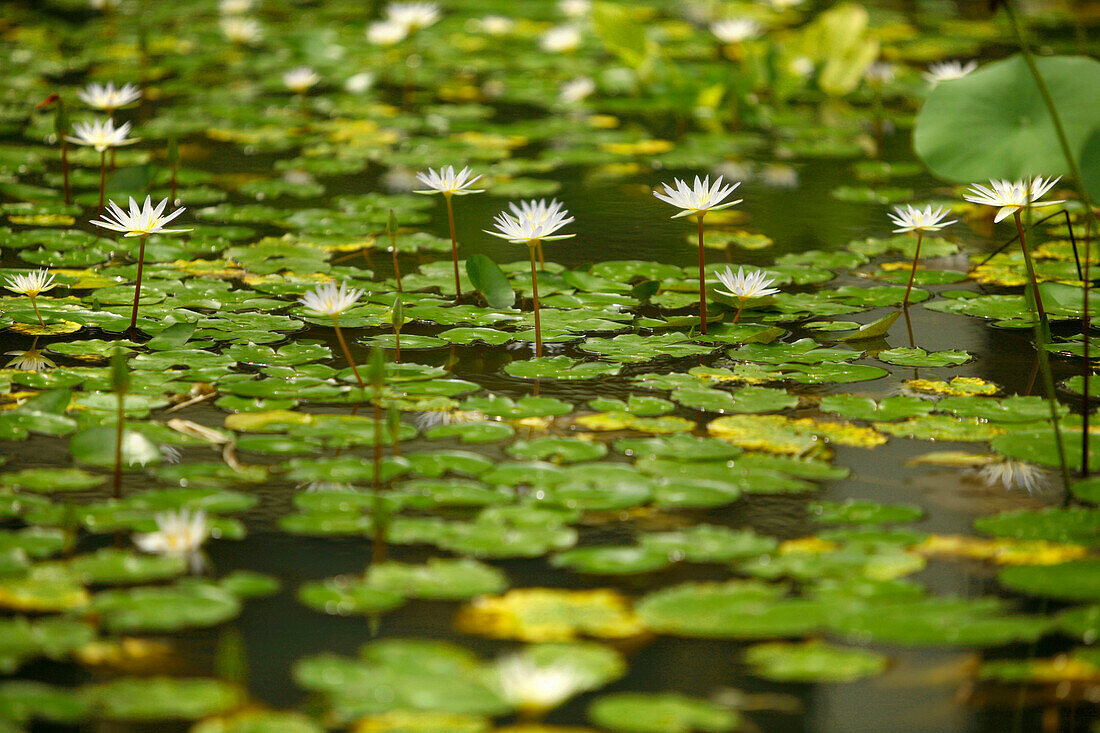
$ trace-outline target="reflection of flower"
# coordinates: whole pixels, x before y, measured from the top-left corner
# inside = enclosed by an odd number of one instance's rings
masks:
[[[468,188],[474,183],[481,178],[481,175],[471,176],[471,171],[468,166],[456,173],[453,166],[442,166],[439,171],[429,168],[427,173],[417,173],[417,178],[429,190],[417,190],[413,193],[427,194],[442,193],[446,195],[462,195],[485,192],[483,189],[474,189]]]
[[[978,61],[970,61],[965,64],[956,60],[947,61],[932,63],[923,74],[924,79],[933,84],[946,81],[955,80],[966,76],[978,68]]]
[[[496,232],[485,230],[492,235],[516,243],[530,244],[542,240],[558,240],[573,237],[575,234],[553,235],[555,231],[574,220],[556,199],[548,204],[543,200],[521,202],[518,206],[514,203],[508,204],[513,215],[503,212],[495,217]]]
[[[104,85],[93,82],[83,89],[77,92],[77,96],[89,107],[110,111],[124,107],[140,99],[142,92],[137,86],[127,83],[117,89],[112,81]]]
[[[440,425],[461,424],[485,420],[486,416],[480,412],[476,411],[448,410],[428,410],[415,413],[412,417],[412,422],[422,431]]]
[[[134,543],[143,551],[149,553],[180,556],[190,555],[197,552],[209,536],[209,528],[205,512],[201,510],[193,512],[185,508],[175,512],[171,511],[155,514],[157,528],[155,532],[134,535]]]
[[[340,284],[339,289],[334,282],[330,281],[317,286],[315,290],[306,294],[299,298],[299,302],[308,309],[318,314],[334,317],[344,312],[352,307],[365,292],[361,289],[349,289],[346,282]]]
[[[725,271],[716,273],[719,280],[729,291],[717,291],[717,292],[742,299],[757,298],[781,292],[778,288],[768,288],[775,280],[767,278],[764,270],[759,270],[746,274],[741,266],[735,276],[731,268],[727,267]]]
[[[151,197],[148,195],[143,205],[139,208],[137,201],[131,196],[129,202],[129,211],[123,209],[112,201],[108,201],[108,209],[102,220],[91,220],[91,224],[115,231],[125,232],[124,237],[147,236],[154,233],[165,234],[192,231],[188,229],[163,229],[164,225],[170,222],[186,209],[182,207],[165,216],[161,216],[169,200],[165,198],[154,207],[151,202]]]
[[[1036,202],[1060,180],[1060,177],[1045,180],[1040,176],[1026,181],[991,180],[989,187],[976,184],[970,186],[970,195],[963,195],[968,202],[992,206],[1000,207],[993,221],[998,222],[1023,208],[1030,206],[1044,207],[1064,203],[1063,199],[1038,203]]]
[[[683,210],[671,218],[677,218],[707,211],[723,209],[741,202],[742,199],[725,203],[721,203],[740,185],[740,181],[722,187],[723,176],[719,176],[712,186],[708,176],[701,180],[696,175],[693,188],[683,180],[674,178],[675,190],[668,183],[663,183],[664,191],[653,191],[654,196],[665,202]]]
[[[711,31],[720,42],[731,44],[756,38],[761,35],[762,31],[760,24],[749,18],[733,18],[714,22],[710,27]]]
[[[320,80],[320,76],[310,67],[302,66],[290,70],[284,73],[282,79],[285,86],[292,91],[298,94],[304,94],[308,89],[317,84]]]
[[[898,228],[894,229],[894,233],[915,232],[936,232],[956,222],[954,220],[945,222],[941,220],[949,213],[940,207],[933,211],[931,204],[927,206],[922,210],[907,204],[904,209],[898,205],[894,207],[895,213],[888,213],[888,217]]]
[[[139,141],[135,138],[126,138],[132,126],[127,122],[116,128],[112,119],[108,118],[106,121],[96,120],[89,122],[78,122],[73,125],[73,136],[66,136],[66,140],[78,145],[94,147],[96,151],[102,153],[109,148],[132,144]]]
[[[43,371],[49,368],[55,367],[55,363],[51,360],[43,356],[41,352],[33,348],[25,351],[14,351],[6,352],[5,355],[17,357],[7,363],[5,368],[26,371]]]
[[[1029,493],[1041,492],[1049,478],[1047,472],[1039,466],[1019,460],[1004,458],[989,463],[974,472],[979,480],[991,488],[999,486],[1006,490],[1024,489]]]
[[[561,664],[540,666],[525,655],[517,654],[500,659],[496,664],[499,688],[504,699],[513,706],[530,713],[540,714],[552,709],[588,686],[588,680],[577,668]]]
[[[182,455],[182,451],[175,446],[167,444],[159,445],[159,448],[163,461],[170,464],[176,464],[180,462]]]
[[[57,285],[53,282],[53,277],[45,268],[25,275],[20,274],[7,277],[6,287],[14,292],[33,298],[41,293],[49,290]]]

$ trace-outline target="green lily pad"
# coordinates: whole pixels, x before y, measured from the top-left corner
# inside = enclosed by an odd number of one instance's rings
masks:
[[[887,659],[884,655],[864,650],[839,647],[816,640],[797,643],[778,642],[755,645],[746,650],[744,658],[758,676],[773,680],[787,682],[849,682],[880,674],[886,669]]]
[[[691,733],[695,731],[705,731],[715,733],[734,730],[740,725],[741,717],[736,711],[705,700],[689,697],[676,693],[619,693],[602,697],[593,702],[588,709],[588,717],[601,727],[626,733]]]

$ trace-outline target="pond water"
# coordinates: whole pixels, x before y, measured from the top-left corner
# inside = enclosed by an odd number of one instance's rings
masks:
[[[1100,697],[1099,485],[1081,477],[1081,291],[1064,218],[1024,210],[1055,344],[1050,362],[1073,487],[1063,487],[1018,244],[982,263],[1016,232],[928,170],[912,150],[915,115],[933,91],[921,74],[932,60],[982,58],[982,73],[1015,50],[1008,21],[964,3],[450,1],[403,8],[340,0],[200,0],[170,4],[53,0],[0,6],[0,277],[49,267],[56,285],[29,298],[14,283],[0,303],[0,388],[0,730],[189,730],[195,733],[353,731],[1093,731]],[[67,205],[53,104],[33,107],[59,93],[71,123],[106,119],[76,96],[89,81],[135,84],[142,96],[113,113],[139,141],[100,154],[76,140],[67,146],[74,203]],[[575,219],[544,245],[538,278],[543,356],[537,356],[528,248],[490,235],[497,213],[530,198],[556,197]],[[703,216],[710,333],[699,333],[697,227],[652,192],[697,174],[739,181],[736,206]],[[1044,55],[1091,53],[1096,14],[1052,1],[1026,16]],[[174,198],[186,211],[145,240],[94,226],[102,187],[109,201]],[[485,192],[452,197],[464,296],[456,305],[445,197],[418,195],[417,171],[470,165]],[[902,307],[917,237],[896,232],[887,214],[904,205],[943,207],[956,224],[924,235],[912,304]],[[742,301],[715,291],[727,266],[763,270],[779,293]],[[331,318],[298,302],[326,281],[366,291]],[[1068,180],[1046,197],[1064,200],[1083,243],[1087,216]],[[284,74],[300,66],[317,74],[296,94]],[[115,475],[119,399],[125,414],[122,465]],[[175,512],[195,523],[168,536],[164,523]],[[712,22],[745,17],[752,23],[712,32]],[[401,294],[387,226],[394,217]],[[128,331],[139,276],[138,331]]]

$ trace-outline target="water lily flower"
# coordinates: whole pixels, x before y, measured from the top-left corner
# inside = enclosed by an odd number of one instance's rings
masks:
[[[426,173],[418,172],[417,179],[428,188],[414,191],[414,193],[429,194],[442,193],[446,202],[451,239],[456,293],[456,302],[462,298],[457,252],[457,244],[454,220],[452,197],[456,195],[464,195],[483,192],[485,189],[471,189],[472,186],[482,175],[473,176],[468,166],[456,173],[453,166],[448,165],[440,168],[438,172],[430,167]]]
[[[964,195],[965,200],[974,203],[999,207],[994,221],[999,222],[1011,214],[1015,214],[1025,207],[1044,207],[1064,203],[1064,199],[1039,203],[1039,199],[1044,195],[1060,180],[1060,177],[1043,180],[1042,176],[1026,180],[1009,181],[1005,180],[991,180],[989,187],[976,184],[971,185],[969,195]]]
[[[185,508],[178,511],[161,512],[155,515],[157,530],[153,532],[134,535],[134,542],[143,552],[175,556],[188,556],[195,555],[209,536],[210,530],[206,514],[203,510],[191,511]]]
[[[532,275],[534,316],[536,336],[536,356],[541,358],[542,352],[541,325],[539,308],[536,251],[542,240],[552,241],[570,238],[575,234],[553,234],[574,220],[556,199],[548,203],[543,199],[508,204],[512,215],[505,212],[498,214],[494,221],[497,231],[484,230],[489,234],[516,243],[527,244],[529,251]]]
[[[129,200],[129,210],[119,207],[113,200],[108,202],[108,210],[103,219],[89,221],[94,225],[119,232],[125,232],[124,237],[146,237],[151,234],[169,234],[193,231],[190,229],[165,229],[164,226],[173,220],[186,210],[183,206],[166,215],[162,215],[168,203],[168,198],[163,199],[154,207],[151,202],[151,196],[148,196],[141,207],[132,196]]]
[[[733,18],[713,22],[709,28],[717,39],[724,43],[733,44],[756,38],[762,34],[763,30],[762,26],[754,20],[747,18]]]
[[[344,83],[344,89],[349,92],[355,94],[361,94],[367,92],[374,86],[376,79],[375,73],[368,71],[364,71],[347,78]]]
[[[66,140],[78,145],[93,147],[98,152],[102,154],[109,148],[133,144],[139,141],[135,138],[127,138],[132,125],[128,122],[116,127],[112,119],[94,120],[90,122],[78,122],[73,124],[73,136],[66,136]]]
[[[172,234],[190,231],[192,229],[166,229],[165,226],[186,210],[183,206],[167,215],[162,215],[168,203],[168,198],[163,199],[154,207],[151,202],[151,196],[147,197],[141,208],[134,198],[130,197],[128,211],[118,206],[113,200],[108,202],[108,209],[101,220],[90,220],[91,224],[114,231],[123,232],[125,238],[140,237],[137,275],[130,330],[136,330],[136,324],[144,264],[144,252],[148,236],[152,234]]]
[[[897,233],[915,232],[917,236],[917,241],[909,280],[903,301],[903,307],[907,307],[919,259],[920,249],[924,233],[929,232],[937,232],[957,221],[942,221],[949,214],[941,206],[933,210],[931,205],[927,205],[923,210],[906,204],[904,208],[898,206],[894,206],[894,213],[887,213],[890,219],[896,227],[893,231]]]
[[[383,20],[368,24],[366,31],[366,36],[368,41],[373,44],[381,46],[389,46],[402,42],[408,35],[408,29],[404,24],[387,20]]]
[[[800,181],[798,171],[792,166],[781,164],[772,164],[763,167],[760,172],[759,178],[762,183],[767,186],[777,188],[798,188]]]
[[[591,10],[591,4],[590,0],[559,0],[558,5],[558,9],[565,15],[569,17],[580,17],[585,15]]]
[[[263,30],[261,24],[253,18],[236,16],[228,16],[221,20],[220,25],[223,33],[230,42],[239,45],[255,45],[263,38]]]
[[[564,664],[540,665],[523,654],[516,654],[499,659],[496,664],[498,688],[504,700],[528,715],[538,717],[590,686],[590,679],[576,667]]]
[[[122,0],[89,0],[89,5],[93,10],[108,11],[117,8],[121,1]]]
[[[338,316],[353,307],[364,293],[364,289],[349,289],[346,282],[337,287],[335,282],[329,281],[316,287],[314,291],[307,293],[299,298],[299,302],[308,310],[318,315],[326,315],[332,318],[335,331],[339,343],[361,389],[366,387],[358,371],[357,366],[351,355],[339,325]]]
[[[301,66],[290,70],[284,73],[282,79],[285,86],[292,91],[298,94],[302,95],[322,79],[312,68],[305,66]]]
[[[890,83],[894,81],[896,76],[896,66],[888,62],[875,62],[870,65],[864,73],[864,78],[870,83],[874,85],[882,85]]]
[[[924,79],[934,85],[941,82],[963,78],[978,68],[978,61],[971,60],[964,64],[956,60],[932,63],[922,75]]]
[[[699,278],[701,333],[705,336],[707,329],[705,271],[705,254],[703,240],[703,220],[707,212],[726,208],[741,202],[742,199],[726,202],[724,201],[741,183],[737,182],[723,186],[723,176],[719,176],[712,186],[708,175],[702,181],[697,175],[694,180],[694,186],[690,186],[683,180],[674,178],[675,188],[663,182],[664,192],[658,190],[653,192],[655,197],[682,210],[671,218],[678,218],[698,213],[698,232]]]
[[[596,91],[596,84],[591,78],[585,77],[579,77],[561,85],[559,92],[559,99],[563,104],[570,105],[577,104],[585,99]]]
[[[77,96],[89,107],[106,111],[109,115],[114,110],[122,108],[139,100],[142,95],[140,88],[133,84],[127,83],[117,89],[113,82],[107,82],[106,86],[94,82],[77,92]]]
[[[768,0],[773,9],[781,11],[795,7],[801,4],[806,0]]]
[[[33,348],[23,351],[13,351],[5,352],[5,356],[11,356],[16,357],[7,364],[5,368],[26,371],[43,371],[56,366],[54,362],[43,355],[41,351]]]
[[[581,40],[581,32],[577,27],[568,25],[551,28],[540,37],[539,43],[542,50],[553,53],[559,53],[574,50],[579,47]]]
[[[477,27],[482,32],[488,35],[495,36],[501,36],[511,33],[515,26],[515,20],[507,16],[495,15],[486,15],[477,22]]]
[[[242,15],[251,11],[253,6],[253,0],[220,0],[219,5],[219,10],[222,15]]]
[[[734,274],[731,267],[727,267],[725,271],[720,271],[716,273],[717,278],[728,290],[717,290],[716,292],[738,298],[739,304],[733,323],[738,323],[748,299],[765,297],[780,292],[778,288],[769,287],[775,280],[768,278],[762,269],[745,274],[743,267],[739,267],[738,273]]]
[[[404,26],[409,34],[436,23],[441,17],[439,6],[435,2],[416,1],[412,2],[397,2],[387,5],[384,12],[386,18],[391,21]]]
[[[54,279],[45,268],[25,275],[19,275],[9,276],[6,281],[6,287],[14,292],[25,295],[30,299],[34,311],[40,323],[44,327],[45,323],[37,308],[35,299],[38,295],[55,287]]]

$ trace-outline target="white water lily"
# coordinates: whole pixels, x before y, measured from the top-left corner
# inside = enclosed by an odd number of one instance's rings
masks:
[[[566,16],[575,18],[585,16],[591,9],[591,0],[559,0],[558,5],[558,9]]]
[[[596,84],[590,77],[579,77],[561,85],[559,92],[559,100],[564,104],[570,105],[579,103],[585,99],[596,91]]]
[[[888,213],[887,215],[897,228],[893,229],[895,233],[918,232],[932,232],[939,231],[957,221],[941,221],[950,213],[941,207],[934,209],[928,204],[923,210],[906,204],[904,208],[900,206],[894,206],[894,213]]]
[[[253,7],[253,0],[220,0],[219,5],[219,11],[224,15],[242,15],[251,11]]]
[[[94,120],[90,122],[78,122],[73,125],[73,136],[66,136],[66,140],[78,145],[92,147],[98,152],[103,153],[109,148],[122,146],[136,143],[139,139],[127,137],[131,128],[131,124],[127,122],[115,128],[113,120],[109,118],[105,120]]]
[[[230,42],[240,45],[252,45],[257,43],[263,38],[263,29],[259,22],[253,18],[236,16],[230,16],[222,19],[220,24],[223,33]]]
[[[1047,201],[1039,203],[1039,199],[1044,195],[1060,180],[1060,177],[1049,179],[1037,177],[1027,180],[1010,181],[1006,180],[991,180],[988,187],[977,184],[970,185],[970,195],[964,195],[965,200],[974,203],[1000,207],[993,221],[998,222],[1024,208],[1031,207],[1044,207],[1064,203],[1064,200]]]
[[[56,286],[53,276],[45,268],[25,275],[21,274],[9,276],[6,281],[6,288],[15,292],[32,298],[36,297],[41,293],[49,290]]]
[[[301,66],[290,70],[284,73],[282,79],[285,86],[292,91],[298,94],[304,94],[306,91],[320,82],[321,78],[312,68],[305,66]]]
[[[864,77],[870,84],[881,85],[893,82],[896,76],[896,66],[888,62],[875,62],[868,67],[864,73]]]
[[[512,32],[515,26],[515,20],[509,17],[500,15],[486,15],[477,21],[476,26],[480,31],[488,35],[495,36],[502,36]]]
[[[90,107],[110,112],[124,107],[135,102],[141,98],[142,94],[140,88],[128,82],[121,87],[116,87],[113,82],[108,82],[104,85],[93,82],[77,92],[78,98]]]
[[[402,42],[408,35],[408,29],[404,24],[387,20],[382,20],[368,24],[366,31],[366,37],[369,42],[375,45],[384,46],[389,46]]]
[[[557,53],[574,50],[579,47],[581,40],[581,32],[577,27],[570,25],[565,25],[551,28],[540,36],[539,43],[541,49],[548,52]]]
[[[553,235],[557,230],[574,220],[556,199],[548,203],[543,199],[508,204],[512,214],[502,212],[494,219],[497,231],[484,230],[489,234],[516,243],[528,244],[542,240],[552,241],[574,237],[576,234]]]
[[[761,270],[754,271],[746,274],[742,266],[735,275],[728,266],[724,272],[720,271],[716,273],[718,280],[726,287],[727,291],[719,290],[715,292],[743,299],[764,297],[781,291],[777,288],[768,287],[775,281],[766,276],[765,271]]]
[[[663,183],[664,191],[653,191],[654,196],[665,202],[683,210],[671,218],[677,218],[709,211],[723,209],[741,202],[743,199],[723,203],[726,198],[739,186],[740,182],[722,186],[723,176],[719,176],[712,186],[709,175],[702,179],[695,177],[694,186],[690,186],[683,180],[674,178],[675,189],[667,183]]]
[[[177,556],[185,556],[197,553],[210,534],[206,513],[201,510],[192,512],[186,508],[175,512],[171,511],[155,514],[157,530],[153,532],[134,535],[134,542],[143,552]]]
[[[363,289],[349,289],[346,282],[337,287],[335,282],[330,281],[316,287],[314,291],[309,292],[299,298],[299,302],[309,310],[321,315],[326,315],[334,317],[346,311],[355,305],[364,293]]]
[[[417,172],[417,178],[427,189],[414,190],[413,193],[426,194],[442,193],[447,196],[454,195],[464,195],[484,192],[484,189],[473,189],[469,187],[483,176],[479,175],[473,176],[469,167],[465,167],[456,173],[453,166],[449,165],[440,168],[438,172],[430,167],[427,172]]]
[[[496,664],[498,686],[504,700],[521,710],[538,714],[551,710],[589,686],[590,682],[587,676],[575,667],[562,664],[540,666],[522,653],[499,659]]]
[[[753,39],[759,37],[763,31],[763,27],[754,20],[747,18],[730,18],[712,23],[710,29],[716,38],[724,43],[731,44]]]
[[[978,62],[973,60],[963,63],[956,60],[937,62],[931,64],[926,71],[922,74],[923,78],[934,85],[938,83],[963,78],[978,68]]]
[[[93,225],[124,233],[125,237],[143,237],[152,234],[169,234],[191,231],[191,229],[167,229],[163,227],[186,210],[183,206],[166,215],[162,215],[168,203],[168,198],[163,199],[154,207],[151,202],[151,196],[147,197],[141,208],[133,197],[129,198],[129,211],[119,207],[113,200],[108,202],[107,210],[102,220],[90,220]]]
[[[401,25],[410,33],[429,26],[437,22],[441,16],[439,6],[433,2],[416,1],[418,2],[399,2],[391,3],[384,9],[385,16],[388,20]]]

